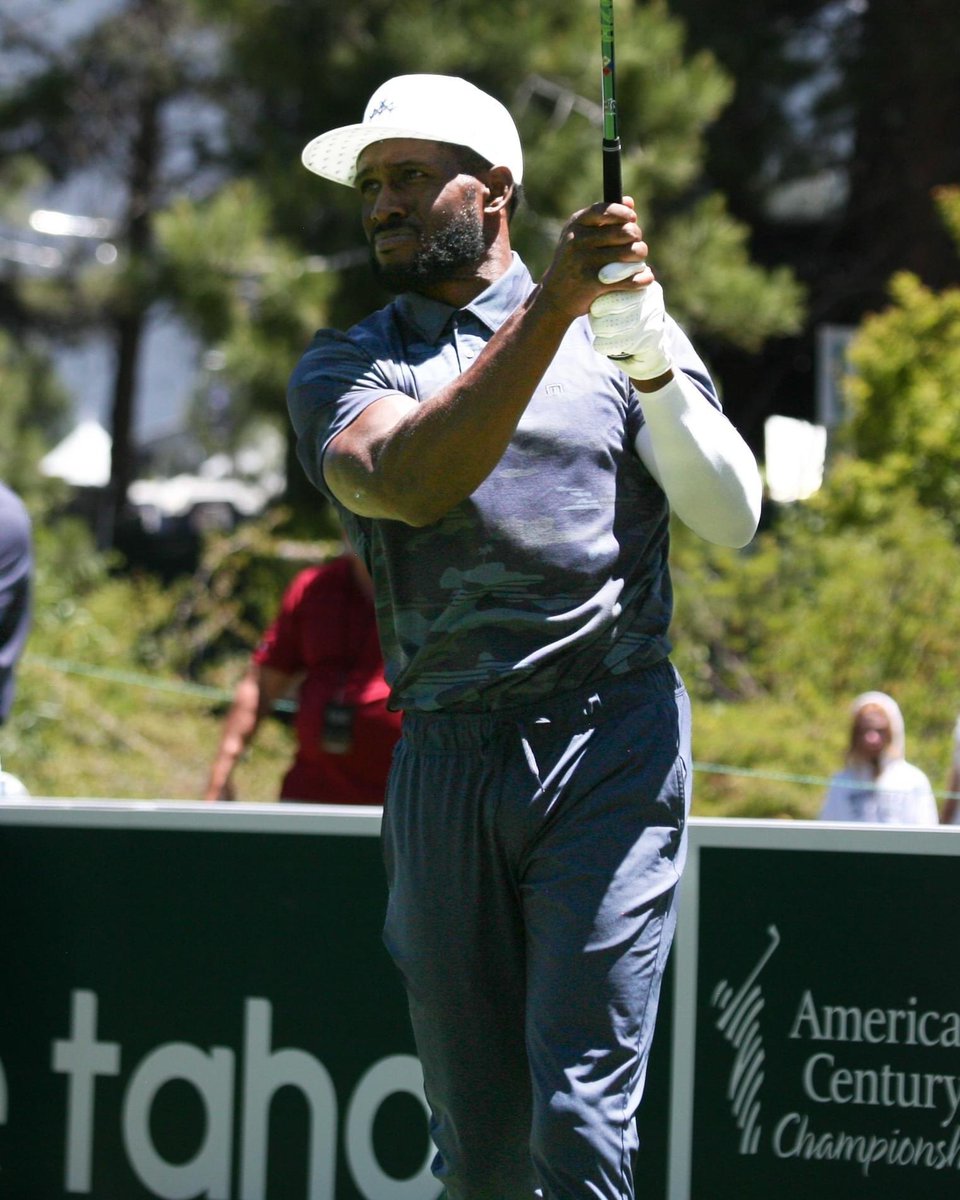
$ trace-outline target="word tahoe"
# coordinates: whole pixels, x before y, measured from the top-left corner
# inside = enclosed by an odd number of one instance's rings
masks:
[[[281,1087],[299,1091],[308,1111],[306,1200],[333,1200],[337,1194],[337,1147],[342,1134],[344,1156],[357,1191],[368,1200],[435,1200],[440,1188],[429,1172],[430,1151],[417,1175],[399,1180],[381,1167],[374,1149],[373,1126],[383,1101],[398,1092],[413,1095],[424,1109],[423,1135],[426,1143],[426,1112],[419,1061],[408,1055],[390,1055],[367,1068],[351,1093],[341,1121],[336,1091],[328,1070],[315,1056],[296,1048],[272,1049],[272,1005],[262,998],[245,999],[242,1058],[225,1045],[204,1049],[183,1041],[160,1044],[134,1065],[123,1083],[120,1132],[129,1166],[151,1194],[168,1200],[185,1200],[201,1196],[216,1200],[266,1200],[271,1103]],[[72,1194],[93,1194],[98,1140],[113,1132],[95,1119],[98,1081],[121,1075],[122,1047],[118,1042],[100,1039],[97,1027],[98,996],[93,991],[72,991],[70,1036],[52,1042],[51,1068],[66,1078],[65,1191]],[[198,1122],[196,1151],[187,1161],[169,1162],[156,1146],[150,1126],[154,1102],[162,1087],[175,1080],[193,1089],[204,1110],[204,1122]],[[232,1190],[234,1157],[237,1161],[238,1190]]]

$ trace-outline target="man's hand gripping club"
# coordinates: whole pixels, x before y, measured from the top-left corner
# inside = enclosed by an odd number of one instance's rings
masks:
[[[653,278],[652,271],[644,263],[639,270],[636,263],[615,262],[602,267],[598,277],[603,284],[612,284],[632,277],[637,284],[649,275],[650,281],[637,290],[606,292],[592,302],[589,313],[589,323],[594,336],[594,349],[600,354],[617,360],[619,366],[632,378],[639,381],[653,380],[667,375],[673,367],[666,351],[665,312],[662,288]]]
[[[645,261],[616,261],[599,268],[598,281],[608,286],[632,280],[633,287],[603,293],[590,303],[589,318],[595,351],[610,358],[635,381],[637,391],[648,394],[640,401],[645,420],[634,443],[639,457],[662,488],[673,510],[690,528],[709,541],[728,546],[743,546],[753,537],[759,520],[762,486],[753,455],[731,423],[681,371],[675,371],[669,354],[663,292]]]

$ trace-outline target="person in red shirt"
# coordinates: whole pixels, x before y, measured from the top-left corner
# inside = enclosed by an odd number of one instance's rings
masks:
[[[300,572],[286,589],[278,615],[255,650],[246,674],[237,686],[204,793],[204,800],[234,800],[232,774],[236,763],[253,738],[263,716],[270,713],[278,701],[294,695],[298,701],[296,721],[297,753],[281,784],[280,800],[353,805],[382,805],[393,748],[400,731],[401,714],[386,708],[390,689],[384,677],[369,574],[354,552],[348,551],[332,561]]]

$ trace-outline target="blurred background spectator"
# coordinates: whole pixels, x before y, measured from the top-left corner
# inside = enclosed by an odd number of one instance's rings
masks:
[[[908,825],[937,825],[939,820],[936,803],[927,775],[905,760],[905,726],[900,708],[890,696],[882,692],[872,691],[861,694],[853,701],[850,740],[844,769],[832,776],[826,799],[820,813],[821,820]]]
[[[264,636],[235,692],[203,796],[207,800],[235,800],[232,775],[239,759],[250,744],[261,721],[283,699],[296,697],[297,754],[281,785],[281,800],[338,804],[382,805],[386,778],[400,726],[401,714],[387,710],[388,686],[384,677],[369,574],[352,550],[329,562],[300,572],[286,590],[278,616]]]

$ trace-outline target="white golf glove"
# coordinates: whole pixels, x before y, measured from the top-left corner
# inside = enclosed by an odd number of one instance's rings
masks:
[[[655,281],[638,291],[606,293],[598,297],[590,307],[589,320],[594,339],[593,346],[598,353],[618,360],[618,365],[634,379],[643,380],[658,378],[672,368],[666,347],[665,312],[662,287]],[[600,270],[601,282],[608,283],[641,273],[635,264],[613,263]]]

